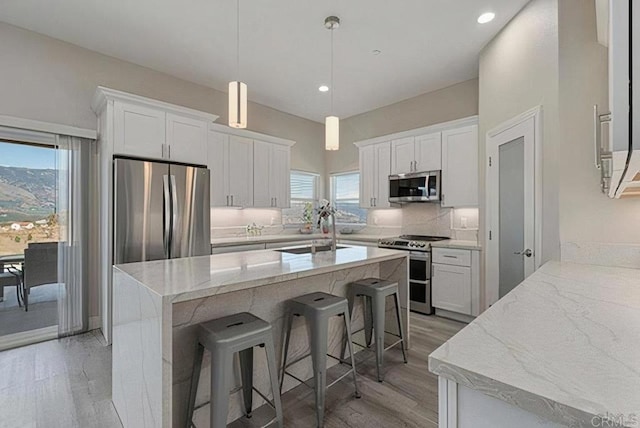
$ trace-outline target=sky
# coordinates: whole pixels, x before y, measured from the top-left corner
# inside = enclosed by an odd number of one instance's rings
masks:
[[[0,166],[16,167],[20,167],[36,169],[55,169],[56,161],[56,151],[52,148],[47,148],[34,146],[23,144],[11,143],[0,141]]]

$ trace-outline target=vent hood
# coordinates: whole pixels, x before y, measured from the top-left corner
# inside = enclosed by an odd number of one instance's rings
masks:
[[[596,0],[599,42],[609,47],[609,101],[610,113],[600,114],[596,105],[594,109],[596,157],[595,163],[602,173],[602,191],[612,198],[635,197],[640,196],[640,4],[632,5],[632,0]],[[634,85],[637,81],[639,90],[634,91]],[[603,144],[603,133],[607,138],[607,142]]]

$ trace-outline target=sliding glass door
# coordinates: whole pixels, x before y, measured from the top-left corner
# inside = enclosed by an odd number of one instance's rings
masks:
[[[90,187],[94,181],[91,176],[93,142],[72,137],[27,132],[28,141],[2,140],[3,128],[0,128],[0,350],[88,330],[87,297],[87,263],[90,252],[87,239],[91,216]]]

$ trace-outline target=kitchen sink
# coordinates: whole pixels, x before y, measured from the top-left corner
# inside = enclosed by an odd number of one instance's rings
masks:
[[[275,251],[277,251],[292,254],[308,254],[312,253],[312,246],[307,246],[305,247],[300,247],[285,249],[279,249]],[[331,251],[331,245],[323,245],[321,246],[316,246],[316,252],[322,252]],[[342,246],[337,246],[336,249],[348,248],[343,246]]]

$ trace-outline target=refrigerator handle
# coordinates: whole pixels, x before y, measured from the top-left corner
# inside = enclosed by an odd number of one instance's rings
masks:
[[[177,191],[176,180],[174,175],[170,175],[171,191],[171,220],[172,218],[171,225],[170,241],[169,244],[172,249],[174,245],[173,241],[173,237],[177,235],[175,230],[177,226],[175,219],[178,218],[177,208],[178,210]]]
[[[163,242],[165,257],[169,259],[169,251],[171,238],[170,233],[171,235],[172,213],[169,208],[171,196],[169,185],[169,179],[168,175],[163,175],[163,195],[164,193],[163,202],[164,211],[163,218],[163,225],[164,229],[163,236]]]

